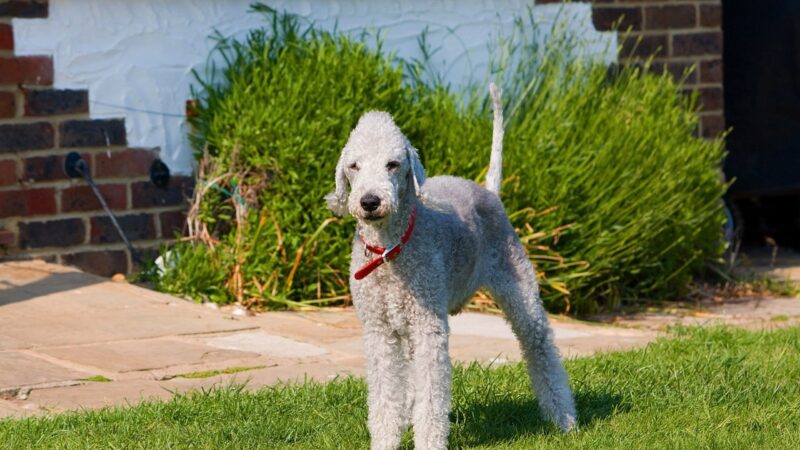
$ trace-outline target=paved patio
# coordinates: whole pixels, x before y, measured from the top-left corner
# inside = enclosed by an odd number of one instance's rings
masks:
[[[134,403],[146,398],[169,398],[175,392],[233,382],[246,382],[249,390],[281,381],[302,380],[306,377],[324,381],[339,375],[363,375],[361,329],[352,309],[332,309],[310,312],[270,312],[249,317],[196,304],[129,284],[115,282],[66,267],[36,261],[0,263],[0,418]],[[501,317],[467,312],[451,318],[451,355],[458,361],[500,364],[521,359],[518,348],[508,326]],[[632,319],[619,327],[553,318],[557,344],[566,358],[603,351],[627,349],[644,345],[658,335],[659,323]],[[800,299],[766,302],[779,308],[761,306],[766,323],[778,314],[792,322],[800,318]],[[205,371],[218,371],[235,368],[247,369],[234,374],[192,378],[186,376]],[[89,381],[101,377],[112,381]],[[700,316],[695,322],[711,320]]]

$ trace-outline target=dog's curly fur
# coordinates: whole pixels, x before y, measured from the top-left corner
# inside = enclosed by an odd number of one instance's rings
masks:
[[[394,449],[399,446],[403,430],[413,423],[416,449],[443,449],[447,447],[451,398],[451,364],[448,352],[448,313],[457,313],[479,288],[486,287],[502,307],[520,343],[536,395],[545,414],[566,431],[575,427],[576,415],[572,394],[539,295],[535,273],[496,193],[473,182],[445,175],[427,179],[417,153],[387,112],[368,112],[362,116],[343,150],[336,169],[336,189],[327,196],[328,206],[334,213],[354,215],[359,227],[353,242],[350,284],[353,302],[363,326],[367,367],[369,422],[372,449]],[[351,275],[376,256],[365,252],[364,243],[387,248],[399,242],[414,207],[417,215],[413,234],[399,256],[359,281]],[[370,193],[381,201],[375,211],[366,211],[361,200]],[[492,164],[499,164],[500,147],[493,146]],[[489,167],[495,179],[500,176],[499,167]],[[499,190],[499,179],[486,184]]]

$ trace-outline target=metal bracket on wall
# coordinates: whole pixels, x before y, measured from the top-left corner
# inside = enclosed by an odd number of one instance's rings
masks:
[[[164,189],[168,186],[170,178],[170,171],[167,165],[163,161],[159,159],[155,159],[151,165],[150,170],[150,178],[153,183],[159,188]]]
[[[103,208],[107,214],[127,248],[133,260],[141,265],[143,263],[139,255],[138,251],[135,250],[116,219],[96,185],[91,175],[88,165],[77,152],[70,152],[66,157],[64,163],[64,170],[67,175],[72,178],[78,178],[83,177],[89,185]]]

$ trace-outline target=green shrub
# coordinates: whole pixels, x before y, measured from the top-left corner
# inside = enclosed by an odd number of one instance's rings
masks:
[[[239,186],[258,186],[256,200],[252,204],[240,240],[230,231],[234,210],[226,195],[213,190],[206,198],[202,217],[232,256],[222,263],[227,279],[237,271],[237,261],[242,261],[236,275],[242,281],[228,280],[227,302],[237,297],[236,286],[249,286],[244,294],[252,302],[287,305],[299,300],[341,298],[347,291],[347,265],[352,224],[347,220],[332,221],[322,198],[331,189],[334,171],[340,150],[350,131],[350,127],[364,111],[371,109],[413,112],[407,106],[414,104],[412,90],[403,84],[403,73],[394,63],[362,41],[302,27],[296,17],[266,11],[273,24],[270,29],[254,30],[244,42],[220,40],[217,53],[226,61],[219,80],[213,67],[207,78],[199,77],[203,89],[193,124],[197,133],[194,139],[199,155],[206,148],[217,166],[216,175],[230,170],[237,173],[233,180]],[[185,292],[191,281],[177,279],[169,271],[159,284],[163,290]],[[182,256],[206,258],[212,253],[188,252]],[[187,263],[185,258],[178,258],[177,272]]]
[[[482,181],[488,163],[491,138],[491,114],[483,85],[459,96],[438,81],[425,81],[426,61],[404,62],[385,55],[379,41],[368,46],[365,39],[327,33],[300,24],[297,18],[259,7],[271,21],[271,27],[254,31],[242,42],[221,39],[217,50],[227,65],[201,77],[194,139],[199,157],[206,148],[216,168],[204,176],[205,182],[225,172],[229,174],[205,195],[200,219],[218,241],[179,244],[177,265],[158,282],[161,289],[224,301],[235,300],[268,306],[324,303],[346,299],[349,250],[353,229],[352,219],[332,219],[321,198],[333,187],[333,174],[338,155],[353,125],[366,109],[387,109],[419,150],[430,175],[452,174]],[[505,44],[511,67],[496,69],[504,74],[506,128],[503,200],[540,273],[545,304],[554,311],[589,312],[624,299],[676,297],[706,262],[716,260],[722,250],[720,200],[725,188],[717,170],[724,151],[720,140],[706,141],[693,137],[697,124],[693,99],[683,96],[668,74],[654,75],[635,68],[614,70],[571,56],[568,39],[535,46],[521,19],[517,33]],[[188,266],[205,265],[195,275]],[[241,221],[234,220],[237,202]]]

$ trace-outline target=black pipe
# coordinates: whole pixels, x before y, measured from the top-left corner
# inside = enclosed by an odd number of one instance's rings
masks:
[[[96,185],[91,175],[87,164],[77,152],[70,152],[65,159],[64,168],[66,174],[72,178],[83,177],[89,185],[105,211],[111,220],[119,235],[125,244],[133,260],[140,265],[144,264],[138,253],[134,248],[120,226],[115,216],[110,209],[107,204]]]

